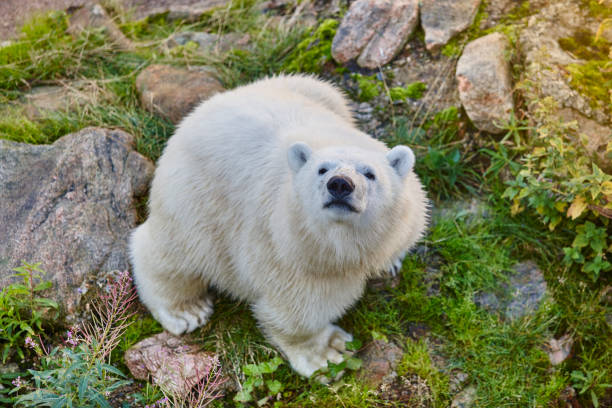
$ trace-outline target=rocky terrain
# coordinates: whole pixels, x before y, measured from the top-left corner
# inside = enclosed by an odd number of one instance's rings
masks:
[[[427,407],[555,406],[564,407],[612,406],[612,293],[610,221],[612,214],[612,4],[607,0],[512,1],[450,0],[302,0],[139,0],[18,2],[7,0],[0,3],[5,18],[0,28],[0,320],[0,403],[29,406],[51,394],[73,398],[74,406],[105,406],[96,395],[112,406],[203,406],[210,401],[221,406],[404,406]],[[298,377],[259,333],[246,305],[237,304],[220,294],[211,323],[189,336],[171,337],[136,303],[122,319],[121,288],[117,288],[129,266],[126,244],[129,231],[146,217],[146,198],[155,163],[175,125],[201,101],[233,87],[279,72],[315,74],[340,86],[351,99],[357,125],[390,145],[409,144],[418,156],[416,169],[432,199],[431,231],[408,257],[398,278],[372,280],[364,297],[340,322],[355,334],[354,357],[321,375],[344,378],[324,385]],[[89,363],[81,378],[90,378],[95,359],[107,361],[117,379],[72,383],[64,370],[78,349]],[[115,333],[101,353],[94,332]],[[56,371],[43,381],[27,369]]]

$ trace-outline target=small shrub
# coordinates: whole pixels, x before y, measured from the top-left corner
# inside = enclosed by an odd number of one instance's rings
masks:
[[[0,291],[0,343],[2,347],[2,360],[3,364],[14,352],[20,359],[24,359],[24,351],[22,347],[27,336],[34,336],[36,332],[40,333],[44,332],[44,324],[49,311],[57,311],[58,305],[55,301],[38,296],[52,286],[51,282],[43,281],[44,272],[39,267],[40,263],[30,264],[24,262],[20,267],[14,269],[17,273],[12,276],[21,279],[21,283],[14,283],[7,286]]]
[[[106,398],[114,391],[120,387],[130,383],[121,371],[110,364],[111,353],[117,345],[133,316],[132,306],[137,296],[129,272],[125,271],[107,289],[108,291],[92,303],[92,322],[75,330],[68,330],[64,346],[58,346],[49,351],[42,342],[36,343],[30,338],[26,339],[26,345],[35,350],[40,359],[40,370],[29,370],[33,384],[27,381],[17,384],[12,392],[27,392],[16,399],[17,406],[46,406],[110,407]]]
[[[612,176],[603,172],[592,159],[583,145],[570,136],[574,130],[574,124],[562,122],[556,115],[556,104],[550,97],[539,101],[535,114],[541,124],[532,130],[533,149],[524,156],[524,164],[517,173],[514,180],[509,181],[503,196],[513,200],[512,212],[516,214],[527,208],[534,210],[551,231],[556,230],[572,231],[571,238],[563,249],[565,262],[569,267],[579,269],[594,281],[598,279],[601,273],[612,269],[612,264],[606,260],[606,255],[610,253],[611,247],[608,230],[612,216]],[[608,154],[612,154],[612,142],[608,146]]]

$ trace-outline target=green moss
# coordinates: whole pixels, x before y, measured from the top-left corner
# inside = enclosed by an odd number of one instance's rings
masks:
[[[338,25],[338,21],[333,19],[327,19],[318,26],[315,31],[297,45],[295,49],[287,59],[283,70],[291,72],[305,72],[320,73],[324,65],[328,62],[333,61],[331,55],[331,45]]]
[[[583,64],[570,64],[565,68],[571,73],[571,86],[589,99],[593,107],[603,109],[609,113],[612,112],[612,96],[609,92],[612,87],[612,62],[608,61],[589,61]]]
[[[605,4],[605,2],[598,0],[582,0],[583,7],[586,7],[590,15],[597,18],[605,18],[612,17],[612,8]]]
[[[442,47],[441,52],[444,56],[451,58],[460,56],[463,50],[463,46],[459,39],[456,37],[452,39],[446,44]]]
[[[418,99],[422,98],[427,88],[426,84],[422,82],[415,82],[402,87],[394,87],[389,90],[391,101],[403,100],[407,98],[414,99]]]
[[[366,76],[359,74],[353,74],[352,77],[358,84],[358,92],[356,97],[359,101],[366,102],[371,100],[379,96],[383,88],[382,82],[377,79],[376,75]]]
[[[612,63],[609,61],[590,61],[584,64],[571,64],[565,68],[572,74],[571,86],[590,99],[592,106],[611,111],[612,100],[609,91],[612,87]]]
[[[558,41],[561,48],[566,51],[581,59],[588,60],[607,60],[611,44],[601,38],[596,41],[594,36],[588,30],[577,30],[572,37],[567,37],[559,39]]]

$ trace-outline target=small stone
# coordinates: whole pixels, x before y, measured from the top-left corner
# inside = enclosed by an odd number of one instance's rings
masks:
[[[548,353],[550,361],[553,366],[561,364],[564,361],[570,356],[573,343],[573,338],[569,334],[565,334],[565,335],[558,339],[554,339],[549,340],[548,349]]]
[[[402,404],[400,406],[415,408],[428,408],[433,406],[433,397],[427,381],[417,375],[398,376],[394,371],[389,375],[385,376],[382,383],[379,388],[379,396],[384,400],[397,404]]]
[[[201,102],[224,90],[223,86],[210,72],[193,70],[158,64],[148,66],[138,76],[136,80],[136,86],[140,93],[140,100],[144,107],[150,111],[159,114],[176,124]]]
[[[408,324],[408,333],[411,338],[415,340],[419,340],[420,339],[428,336],[431,331],[431,329],[427,324],[423,323],[416,322],[412,322]]]
[[[511,295],[512,299],[505,312],[505,316],[510,320],[518,319],[528,314],[535,312],[545,297],[547,290],[547,285],[542,273],[533,261],[526,261],[513,266],[516,273],[510,280]]]
[[[502,307],[501,303],[499,299],[495,294],[486,292],[480,292],[475,294],[473,299],[475,304],[480,307],[490,312],[495,312],[499,311]]]
[[[68,30],[71,34],[76,35],[86,30],[93,28],[99,28],[103,27],[112,41],[116,43],[121,49],[128,50],[133,48],[131,41],[125,36],[106,12],[103,7],[98,4],[89,4],[78,9],[70,18],[70,25]]]
[[[507,38],[502,33],[492,33],[471,42],[466,46],[457,64],[456,75],[460,99],[470,119],[478,129],[496,134],[504,131],[499,126],[510,119],[514,106],[512,96],[512,80],[509,62],[507,61],[509,46]]]
[[[165,14],[168,21],[180,19],[192,22],[198,20],[203,14],[218,8],[226,7],[231,4],[231,0],[123,0],[123,6],[130,12],[134,20],[139,20]]]
[[[213,53],[224,53],[234,49],[247,49],[250,38],[248,34],[231,33],[223,35],[212,34],[204,32],[195,32],[189,31],[174,34],[168,39],[166,43],[169,48],[185,45],[189,42],[195,42],[198,46],[196,53],[202,55]]]
[[[53,282],[53,286],[45,296],[53,299],[61,305],[63,311],[71,315],[76,312],[83,294],[78,290],[89,275],[116,270],[123,271],[129,268],[127,242],[129,234],[137,222],[136,203],[146,192],[154,170],[153,164],[134,150],[134,137],[122,131],[97,128],[88,128],[76,133],[64,136],[51,145],[33,145],[0,140],[0,234],[3,243],[0,247],[0,287],[14,281],[12,269],[20,265],[21,260],[31,263],[41,262],[40,268],[45,271],[44,280]]]
[[[31,120],[36,120],[42,118],[50,113],[61,111],[70,111],[89,104],[95,104],[101,101],[103,98],[95,87],[79,82],[67,83],[60,86],[39,86],[24,94],[18,107],[23,109],[24,114]]]
[[[393,1],[389,0],[356,0],[350,7],[348,11],[345,15],[337,31],[332,43],[332,56],[338,63],[345,63],[359,56],[361,52],[376,33],[384,27],[387,23],[387,17],[393,6]]]
[[[477,389],[473,386],[469,386],[463,390],[458,394],[454,397],[451,403],[451,408],[469,408],[473,406],[476,395]]]
[[[436,51],[446,44],[450,39],[470,26],[474,20],[478,10],[481,0],[422,0],[420,13],[421,17],[421,24],[425,32],[425,41],[427,50],[432,51]]]
[[[449,387],[451,392],[454,393],[458,392],[462,387],[469,377],[469,375],[468,374],[458,370],[454,370],[450,375],[449,383]]]
[[[384,377],[394,371],[397,365],[402,358],[403,352],[398,346],[393,343],[388,343],[382,340],[375,340],[358,353],[358,357],[362,359],[363,363],[362,367],[358,374],[359,379],[373,388],[379,387],[382,383]]]
[[[153,383],[174,394],[183,395],[189,392],[194,385],[213,377],[220,376],[220,371],[218,359],[212,352],[199,351],[198,346],[185,343],[183,338],[175,337],[167,332],[163,332],[141,341],[126,351],[124,358],[127,367],[136,379],[145,380],[152,379]],[[225,381],[217,379],[218,383]]]
[[[418,0],[395,0],[391,9],[386,17],[387,21],[385,27],[374,35],[360,55],[357,61],[358,65],[362,67],[373,69],[384,65],[391,61],[404,47],[409,37],[414,31],[418,23]]]

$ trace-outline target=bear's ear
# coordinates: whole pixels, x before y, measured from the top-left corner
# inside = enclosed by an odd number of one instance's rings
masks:
[[[415,161],[415,157],[413,152],[408,146],[399,145],[390,150],[387,154],[386,157],[390,165],[397,173],[402,178],[411,171],[414,165]]]
[[[297,142],[289,147],[288,154],[288,162],[291,169],[296,173],[300,170],[303,165],[307,162],[311,155],[312,151],[310,147],[306,144],[302,142]]]

